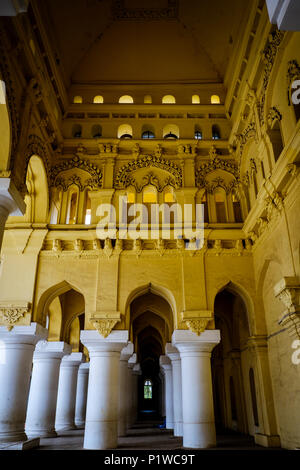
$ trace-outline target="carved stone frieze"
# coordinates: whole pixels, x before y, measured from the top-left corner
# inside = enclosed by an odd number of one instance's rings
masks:
[[[182,313],[182,320],[185,325],[193,332],[197,334],[198,336],[203,332],[204,332],[210,322],[213,321],[213,312],[209,311],[185,311],[183,312]]]

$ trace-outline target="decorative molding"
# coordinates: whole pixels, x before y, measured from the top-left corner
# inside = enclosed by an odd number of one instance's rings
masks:
[[[168,172],[173,176],[169,178],[168,184],[172,183],[173,188],[178,188],[182,187],[183,181],[183,176],[182,169],[177,166],[176,164],[171,161],[166,160],[160,156],[154,155],[148,155],[139,159],[133,160],[124,165],[120,168],[115,176],[114,183],[115,189],[125,189],[131,185],[134,181],[131,173],[139,169],[143,168],[152,167],[156,167]]]
[[[128,178],[128,182],[130,182],[129,186],[133,186],[138,194],[139,193],[147,186],[150,185],[154,186],[157,190],[158,192],[162,192],[166,187],[170,186],[174,188],[175,189],[177,188],[176,183],[173,177],[168,177],[164,180],[162,184],[160,184],[159,179],[153,172],[149,172],[148,174],[144,176],[142,180],[143,181],[140,185],[133,176]]]
[[[266,93],[270,77],[275,60],[277,53],[279,47],[284,37],[285,33],[284,31],[280,31],[277,29],[271,33],[270,33],[267,44],[262,53],[262,60],[264,64],[264,70],[262,91],[259,99],[258,106],[258,112],[260,124],[263,125],[265,121],[265,105]]]
[[[231,192],[235,188],[239,185],[239,171],[237,165],[233,162],[226,161],[216,157],[208,162],[204,163],[196,170],[195,175],[196,185],[199,189],[204,187],[209,193],[213,193],[216,187],[220,186],[224,188],[227,194]],[[226,184],[223,178],[219,176],[211,181],[212,182],[207,181],[206,176],[210,173],[219,169],[231,173],[235,178],[228,184]]]
[[[213,312],[211,311],[198,311],[194,310],[196,311],[186,311],[182,312],[182,317],[183,323],[185,323],[189,330],[190,330],[198,335],[198,336],[206,330],[209,323],[209,322],[213,321]]]
[[[100,169],[96,166],[88,161],[82,159],[75,155],[71,160],[67,160],[51,168],[50,177],[50,186],[61,187],[65,191],[73,184],[77,185],[81,191],[88,187],[91,189],[97,189],[102,188],[102,173]],[[75,174],[71,175],[67,178],[63,176],[58,176],[62,173],[69,170],[75,169],[76,168],[82,170],[90,174],[91,177],[84,181],[79,177],[81,176]]]
[[[113,19],[118,21],[123,20],[133,20],[135,21],[140,20],[142,21],[147,20],[175,20],[178,16],[178,0],[165,0],[166,6],[158,8],[126,8],[125,0],[114,0],[112,7],[112,13]],[[163,3],[163,0],[160,1]]]
[[[30,308],[30,304],[27,302],[23,302],[11,301],[3,302],[3,300],[0,304],[0,315],[3,323],[6,327],[9,332],[21,318],[28,312]]]
[[[282,119],[282,115],[276,107],[271,107],[269,111],[267,116],[267,120],[269,128],[272,128],[274,123],[277,121],[279,121],[279,123]]]
[[[243,151],[246,144],[251,138],[257,139],[257,132],[256,125],[254,121],[253,121],[249,123],[249,124],[244,130],[242,133],[234,135],[238,141],[240,145],[239,150],[239,158],[240,156],[239,164],[241,164],[241,160]]]
[[[121,316],[120,312],[114,311],[110,311],[112,312],[97,312],[95,313],[91,316],[89,321],[100,334],[102,336],[105,338],[109,335],[117,323],[121,321]]]

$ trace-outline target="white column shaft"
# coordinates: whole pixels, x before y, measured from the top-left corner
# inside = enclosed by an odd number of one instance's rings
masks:
[[[84,428],[85,424],[86,413],[87,397],[88,387],[89,369],[90,363],[84,363],[79,366],[77,384],[76,394],[75,417],[75,423],[76,427],[80,429]]]
[[[46,437],[57,436],[54,428],[57,398],[60,365],[63,355],[70,352],[71,347],[62,342],[50,342],[42,341],[37,344],[33,359],[33,366],[25,427],[27,436],[31,438],[38,437]]]
[[[180,358],[172,361],[172,365],[173,387],[173,400],[174,422],[174,436],[183,436],[182,409],[182,383],[181,366],[181,362]]]
[[[57,402],[55,425],[55,430],[59,431],[75,429],[75,408],[76,394],[78,371],[79,366],[82,360],[82,353],[72,353],[71,355],[64,357],[61,362],[59,378]]]
[[[128,358],[120,361],[120,384],[119,405],[119,409],[118,432],[118,436],[122,436],[126,435],[127,424],[128,416],[128,398],[127,394],[128,386],[127,382],[128,380]]]
[[[0,327],[0,431],[0,442],[12,442],[26,440],[25,427],[25,422],[33,355],[35,345],[42,337],[46,337],[47,331],[35,322],[28,326],[17,326],[9,333],[5,327]]]
[[[169,367],[164,369],[165,371],[165,398],[166,420],[166,428],[169,429],[173,429],[174,427],[173,403],[173,391],[172,370],[170,365]]]

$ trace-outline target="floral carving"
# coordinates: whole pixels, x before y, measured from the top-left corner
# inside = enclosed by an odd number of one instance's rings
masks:
[[[114,327],[118,322],[120,320],[118,320],[99,319],[95,320],[92,320],[92,323],[94,327],[99,333],[99,334],[105,338],[110,334]]]
[[[79,187],[80,191],[81,191],[88,187],[91,189],[98,189],[102,187],[102,173],[100,169],[86,160],[80,159],[77,155],[73,159],[65,161],[51,168],[51,179],[50,177],[51,186],[62,187],[63,191],[66,191],[70,185],[75,184]],[[68,170],[74,169],[75,168],[80,169],[89,173],[91,177],[83,182],[79,175],[74,174],[68,177],[59,176],[59,174]]]
[[[134,181],[132,177],[131,173],[141,168],[152,167],[156,167],[164,170],[168,172],[173,176],[169,178],[168,184],[171,184],[175,188],[183,187],[182,186],[183,177],[182,173],[182,169],[177,166],[176,164],[171,161],[166,160],[159,156],[153,155],[148,155],[144,157],[139,159],[133,160],[122,166],[117,173],[115,177],[115,181],[114,186],[117,189],[124,189],[133,184]]]
[[[10,331],[18,321],[19,319],[23,317],[25,313],[29,311],[29,304],[27,303],[23,305],[15,304],[11,304],[7,303],[6,305],[1,305],[0,308],[0,313],[2,320],[3,324],[7,327],[8,331]]]
[[[206,318],[200,318],[198,319],[190,319],[185,321],[186,324],[191,331],[195,333],[199,336],[202,332],[204,332],[208,324],[208,322],[212,319]]]

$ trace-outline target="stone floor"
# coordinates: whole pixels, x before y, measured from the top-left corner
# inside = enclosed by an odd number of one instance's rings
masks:
[[[173,436],[171,431],[157,428],[157,423],[145,422],[137,424],[130,429],[126,437],[119,438],[118,450],[173,450],[182,448],[182,438],[178,438]],[[60,432],[58,437],[54,438],[41,439],[39,448],[34,450],[82,450],[83,446],[83,442],[84,430]],[[255,445],[254,441],[252,437],[231,432],[222,434],[217,436],[217,449],[220,450],[269,450],[263,447]]]

